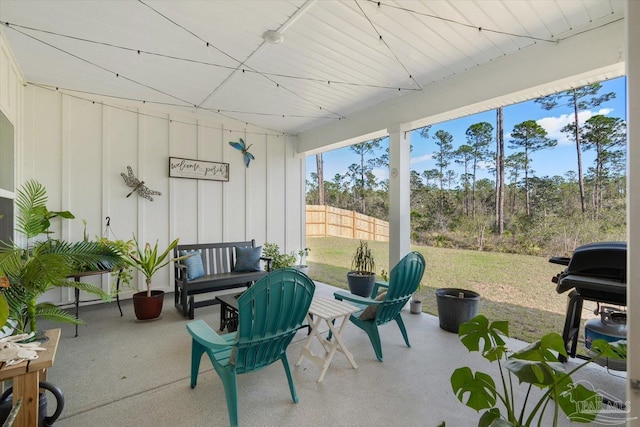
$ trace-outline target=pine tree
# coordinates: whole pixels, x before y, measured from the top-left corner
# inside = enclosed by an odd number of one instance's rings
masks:
[[[524,149],[524,155],[525,186],[526,208],[526,212],[529,217],[531,213],[530,206],[529,177],[529,173],[531,160],[530,156],[533,152],[548,148],[551,148],[557,145],[557,141],[547,137],[547,133],[545,129],[533,120],[528,120],[514,126],[513,130],[511,134],[512,138],[509,148],[514,149]]]
[[[582,167],[582,155],[580,135],[579,111],[597,107],[603,103],[615,98],[615,93],[611,92],[597,96],[602,86],[599,82],[579,88],[557,93],[541,98],[535,100],[535,102],[541,104],[544,109],[551,110],[564,102],[564,105],[572,108],[574,113],[574,117],[573,138],[576,144],[579,188],[580,194],[582,212],[585,213],[586,209],[584,182]]]

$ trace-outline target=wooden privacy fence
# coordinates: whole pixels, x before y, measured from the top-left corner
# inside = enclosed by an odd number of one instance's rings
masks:
[[[342,209],[324,205],[306,205],[306,237],[325,237],[329,236],[358,239],[377,241],[389,241],[389,223],[375,218],[352,211]]]

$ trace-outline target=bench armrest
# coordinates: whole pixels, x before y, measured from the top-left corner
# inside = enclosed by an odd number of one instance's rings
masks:
[[[267,266],[267,267],[266,271],[269,272],[271,271],[271,263],[273,259],[272,257],[262,257],[261,255],[260,260],[261,260],[266,262]]]

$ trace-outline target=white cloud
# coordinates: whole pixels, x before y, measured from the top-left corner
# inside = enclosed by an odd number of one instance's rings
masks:
[[[561,132],[561,129],[568,124],[574,122],[574,118],[573,114],[564,114],[554,117],[547,117],[537,120],[537,123],[547,131],[549,139],[557,139],[559,145],[564,145],[573,143],[567,136],[565,133]],[[595,115],[607,115],[614,110],[610,108],[603,108],[595,112],[588,110],[582,111],[578,113],[578,120],[581,126],[590,118]]]
[[[376,177],[379,180],[385,180],[389,178],[389,172],[388,168],[375,168],[371,171]]]
[[[485,161],[481,161],[477,163],[477,168],[481,170],[487,170],[494,167],[494,164],[491,162]]]
[[[431,154],[427,154],[420,156],[410,158],[410,164],[415,164],[425,162],[429,160],[433,159],[433,153],[429,153]]]

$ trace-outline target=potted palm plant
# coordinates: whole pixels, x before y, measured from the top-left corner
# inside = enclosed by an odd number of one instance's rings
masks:
[[[349,288],[351,293],[357,295],[365,297],[370,297],[375,283],[375,260],[372,252],[368,245],[367,241],[361,240],[355,250],[352,259],[352,271],[347,272],[347,279]]]
[[[141,248],[134,234],[134,248],[128,255],[128,264],[142,273],[145,277],[146,286],[147,290],[133,294],[133,300],[135,315],[138,320],[151,320],[159,317],[162,310],[164,295],[164,291],[151,289],[153,275],[159,270],[171,262],[180,260],[188,257],[192,255],[183,256],[171,259],[169,255],[174,248],[178,245],[179,239],[172,241],[166,249],[160,253],[158,247],[158,240],[153,248],[147,243]]]
[[[49,290],[62,287],[72,287],[99,296],[107,301],[111,296],[98,287],[89,283],[71,281],[68,279],[80,270],[100,270],[102,262],[117,264],[124,256],[111,246],[85,241],[71,243],[51,238],[50,225],[53,218],[74,219],[74,215],[67,211],[59,212],[49,211],[46,206],[47,198],[45,187],[35,180],[29,180],[16,192],[16,232],[22,235],[24,242],[22,246],[15,243],[0,242],[0,282],[2,286],[0,302],[0,327],[10,318],[14,333],[37,332],[37,318],[67,323],[78,324],[83,323],[72,314],[48,302],[39,302],[39,297]],[[38,240],[41,235],[47,236]]]

